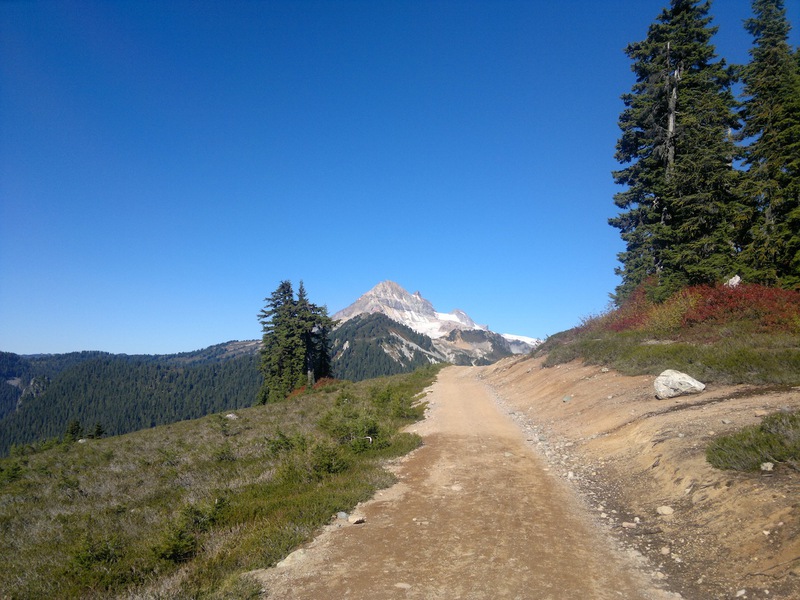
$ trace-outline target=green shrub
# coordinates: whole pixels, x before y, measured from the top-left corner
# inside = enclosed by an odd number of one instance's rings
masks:
[[[213,454],[213,458],[218,462],[234,462],[237,460],[236,455],[233,449],[230,444],[226,441],[223,445],[215,450]]]
[[[181,527],[191,531],[204,532],[209,530],[219,519],[222,512],[228,504],[228,499],[224,496],[216,497],[213,502],[198,505],[194,504],[187,505],[180,511],[179,522]]]
[[[66,596],[79,594],[78,590],[106,590],[135,579],[135,574],[128,567],[124,558],[130,549],[120,535],[115,532],[98,533],[97,528],[90,522],[72,552],[71,561],[62,575],[62,583],[68,586],[60,591]],[[68,592],[69,587],[77,588],[76,592]]]
[[[432,381],[439,369],[424,369],[419,373],[360,383],[330,382],[287,401],[239,411],[240,420],[228,421],[216,415],[84,444],[54,444],[16,449],[14,456],[0,460],[0,594],[15,598],[175,597],[194,598],[259,597],[260,586],[238,577],[240,573],[273,565],[299,544],[305,542],[338,511],[348,510],[394,480],[382,461],[419,446],[419,437],[397,431],[411,408],[421,407],[416,395]],[[373,389],[381,401],[372,401]]]
[[[161,541],[153,548],[155,555],[160,559],[178,563],[186,561],[194,557],[198,549],[198,540],[196,535],[189,528],[184,522],[170,527],[163,535]]]
[[[352,451],[356,452],[385,447],[388,443],[388,436],[376,415],[363,410],[359,410],[353,406],[342,406],[333,408],[325,413],[318,422],[320,429],[333,437],[339,444],[348,445]]]
[[[800,459],[800,412],[788,413],[780,412],[765,417],[760,424],[744,428],[730,435],[722,436],[714,440],[706,448],[706,458],[710,464],[718,469],[748,471],[758,471],[762,463],[768,462],[796,464]]]
[[[308,439],[303,435],[299,433],[295,433],[290,436],[286,435],[279,427],[274,436],[266,440],[268,455],[273,458],[277,458],[293,450],[304,450],[308,445]]]
[[[319,443],[314,446],[311,451],[311,461],[310,463],[312,475],[318,479],[331,474],[341,473],[347,469],[349,464],[341,449],[332,445],[323,443]]]
[[[120,561],[123,551],[123,545],[119,538],[114,534],[99,536],[94,532],[88,531],[83,535],[81,540],[73,555],[73,559],[76,566],[81,569],[92,569],[96,564],[107,565]]]
[[[0,464],[0,487],[6,483],[10,483],[19,479],[23,473],[23,469],[19,462],[20,461],[13,461],[4,466]]]

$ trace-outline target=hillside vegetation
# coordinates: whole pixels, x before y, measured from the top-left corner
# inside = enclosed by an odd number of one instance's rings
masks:
[[[417,436],[400,432],[400,427],[421,418],[425,407],[420,395],[439,370],[432,366],[412,374],[358,383],[323,380],[311,391],[297,393],[286,401],[186,421],[113,438],[60,442],[42,451],[20,446],[14,456],[0,460],[0,588],[2,595],[15,598],[188,597],[200,598],[255,597],[259,588],[239,575],[251,569],[273,565],[339,511],[347,510],[393,481],[391,475],[381,467],[385,459],[406,453],[420,443]]]
[[[252,406],[258,402],[264,383],[260,341],[227,342],[196,351],[170,355],[129,355],[90,351],[61,354],[24,356],[0,351],[0,456],[8,455],[14,446],[52,444],[64,436],[70,428],[80,431],[79,437],[101,430],[104,435],[118,435],[224,411]],[[435,350],[430,339],[380,314],[354,318],[330,333],[333,378],[357,381],[410,372],[419,367],[445,360]],[[296,385],[307,385],[305,376]]]
[[[359,315],[342,323],[331,335],[334,375],[339,378],[356,381],[381,375],[398,374],[436,362],[441,361],[430,338],[418,333],[380,313]]]
[[[117,435],[187,419],[193,419],[220,411],[252,406],[262,382],[258,371],[257,342],[229,342],[198,351],[171,355],[114,355],[102,352],[81,352],[53,355],[24,356],[0,352],[0,455],[7,455],[12,446],[41,443],[62,436],[70,423],[77,423],[83,432],[94,431],[99,426],[108,435]]]
[[[642,286],[617,308],[598,316],[588,318],[578,327],[551,337],[535,351],[536,355],[548,355],[545,364],[551,366],[579,358],[590,364],[608,365],[626,374],[657,374],[668,368],[681,370],[704,382],[794,385],[800,384],[800,292],[757,285],[742,285],[735,287],[719,286],[689,286],[662,302],[649,300],[646,286]]]

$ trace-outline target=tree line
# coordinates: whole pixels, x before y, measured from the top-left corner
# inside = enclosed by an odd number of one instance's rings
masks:
[[[262,381],[258,368],[258,355],[253,352],[222,361],[204,359],[187,365],[170,357],[112,355],[103,353],[89,353],[80,360],[80,356],[53,355],[51,364],[37,365],[26,357],[20,362],[3,353],[5,364],[16,362],[30,382],[46,381],[35,393],[22,393],[3,381],[3,393],[13,400],[14,406],[0,420],[0,455],[7,454],[13,445],[22,446],[50,439],[72,438],[76,435],[117,435],[155,426],[253,405]],[[53,364],[67,365],[59,372]],[[180,360],[191,362],[183,355]]]
[[[752,15],[743,26],[754,37],[748,65],[729,65],[715,53],[710,1],[673,0],[649,28],[646,40],[629,44],[624,52],[631,60],[637,83],[622,97],[625,107],[619,118],[621,133],[614,156],[624,167],[613,173],[615,182],[626,187],[613,198],[621,212],[608,223],[619,230],[626,249],[619,254],[621,282],[612,296],[619,305],[639,286],[646,285],[653,300],[663,300],[684,286],[720,282],[738,275],[747,282],[800,289],[800,51],[788,44],[790,28],[783,0],[753,0]],[[740,99],[733,93],[736,82],[742,82]]]

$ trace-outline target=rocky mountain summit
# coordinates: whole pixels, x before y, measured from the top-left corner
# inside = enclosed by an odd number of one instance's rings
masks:
[[[492,332],[486,325],[478,325],[465,311],[457,309],[448,313],[438,312],[431,303],[418,292],[412,294],[393,281],[383,281],[357,299],[354,303],[333,315],[342,325],[355,318],[363,319],[379,314],[431,340],[430,346],[425,345],[425,355],[430,362],[441,361],[464,365],[486,365],[509,355],[529,353],[541,341],[532,338]],[[409,354],[409,343],[407,339],[400,340],[399,332],[395,329],[392,333],[393,342],[380,344],[387,355]],[[405,348],[401,353],[395,346],[401,342]]]
[[[360,314],[383,313],[391,319],[433,339],[437,339],[445,336],[455,329],[488,331],[488,326],[476,324],[464,311],[457,309],[449,313],[437,312],[430,301],[422,297],[419,291],[412,294],[393,281],[383,281],[357,299],[353,304],[333,315],[334,319],[345,321]]]

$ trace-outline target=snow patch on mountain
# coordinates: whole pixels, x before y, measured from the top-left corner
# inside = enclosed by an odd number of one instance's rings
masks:
[[[401,354],[406,359],[410,360],[414,358],[417,353],[425,355],[431,364],[433,364],[440,361],[442,357],[428,351],[416,344],[407,340],[395,332],[391,332],[391,336],[396,343],[393,347],[387,344],[383,345],[383,351],[397,360],[401,358]]]
[[[457,309],[447,313],[437,312],[431,303],[418,292],[411,294],[395,282],[383,281],[359,298],[354,303],[333,315],[333,319],[344,322],[360,314],[383,313],[391,319],[435,340],[438,347],[444,342],[440,339],[448,336],[454,331],[467,331],[474,330],[491,333],[488,326],[476,324],[464,310]],[[520,354],[528,352],[538,344],[539,340],[523,336],[505,334],[501,336],[508,344],[510,352]],[[482,349],[475,348],[478,354],[482,354]]]

